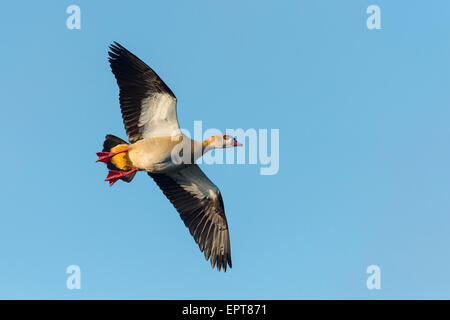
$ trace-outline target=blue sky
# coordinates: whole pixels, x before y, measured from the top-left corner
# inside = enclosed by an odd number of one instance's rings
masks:
[[[0,298],[55,299],[334,299],[450,298],[450,196],[450,124],[450,26],[448,1],[365,0],[351,1],[165,1],[115,2],[71,1],[0,2],[1,63],[0,86],[1,151]],[[280,129],[280,171],[274,176],[261,176],[258,165],[218,165],[201,167],[222,191],[230,229],[233,267],[227,274],[211,269],[170,203],[146,174],[139,174],[131,184],[118,183],[111,188],[104,181],[107,169],[94,161],[107,132],[125,138],[118,101],[118,89],[107,61],[107,46],[117,40],[153,67],[177,95],[179,120],[183,128],[192,129],[194,120],[202,120],[204,128]],[[81,290],[66,289],[66,267],[75,264],[81,267]],[[366,289],[366,268],[373,263],[381,268],[381,290]],[[67,7],[73,3],[81,7],[81,30],[66,29]],[[368,30],[366,8],[372,4],[380,5],[382,30]]]

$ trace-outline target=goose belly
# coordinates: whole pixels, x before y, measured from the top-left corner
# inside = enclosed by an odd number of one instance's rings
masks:
[[[148,139],[141,140],[130,146],[128,154],[129,159],[136,168],[150,172],[159,173],[176,170],[181,168],[181,165],[177,164],[172,161],[171,152],[176,143],[170,139],[156,138],[150,138]]]

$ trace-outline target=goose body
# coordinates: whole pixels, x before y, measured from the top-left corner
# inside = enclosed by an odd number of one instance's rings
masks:
[[[231,250],[227,219],[225,215],[223,200],[220,191],[194,162],[205,153],[212,149],[238,146],[242,145],[232,137],[225,135],[214,136],[204,141],[195,141],[182,134],[177,119],[177,99],[170,89],[150,67],[118,43],[110,45],[109,58],[111,69],[116,78],[120,91],[119,97],[122,116],[129,142],[108,134],[101,152],[97,153],[100,161],[106,163],[110,171],[106,180],[112,185],[119,180],[131,182],[137,171],[145,171],[154,180],[177,211],[207,260],[209,259],[213,268],[226,271],[227,266],[232,267]],[[183,161],[174,161],[173,154],[181,150],[188,153],[188,157],[182,157]]]
[[[183,138],[182,136],[176,137],[157,137],[142,139],[129,146],[128,156],[133,166],[141,170],[154,173],[161,173],[179,170],[182,168],[182,164],[177,164],[172,161],[172,152],[174,148],[182,142]]]

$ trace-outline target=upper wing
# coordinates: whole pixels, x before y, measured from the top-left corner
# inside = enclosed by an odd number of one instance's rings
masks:
[[[110,47],[109,56],[109,60],[112,71],[116,78],[120,91],[120,103],[123,120],[127,134],[131,143],[133,143],[143,138],[158,136],[170,136],[179,130],[176,107],[177,99],[170,89],[152,69],[137,57],[115,41]]]
[[[219,190],[206,176],[195,163],[182,170],[173,173],[163,174],[148,173],[155,181],[180,214],[182,219],[207,259],[211,258],[211,264],[213,268],[217,265],[219,272],[222,267],[226,272],[227,264],[232,267],[230,242],[227,222],[224,210],[223,200]]]

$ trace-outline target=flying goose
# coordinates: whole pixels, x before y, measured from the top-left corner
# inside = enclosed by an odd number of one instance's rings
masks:
[[[146,171],[174,206],[207,260],[209,259],[213,268],[226,271],[227,265],[232,268],[230,241],[227,220],[225,214],[223,201],[220,191],[201,170],[195,161],[205,153],[215,148],[222,148],[242,146],[235,138],[227,135],[214,136],[204,141],[195,141],[182,134],[178,123],[176,110],[177,100],[172,91],[152,69],[137,57],[115,41],[109,48],[109,63],[120,90],[119,98],[122,116],[129,143],[112,135],[106,135],[102,152],[97,153],[97,161],[106,163],[109,170],[106,180],[111,186],[119,179],[126,182],[131,182],[137,171]],[[175,162],[173,154],[181,156]]]

